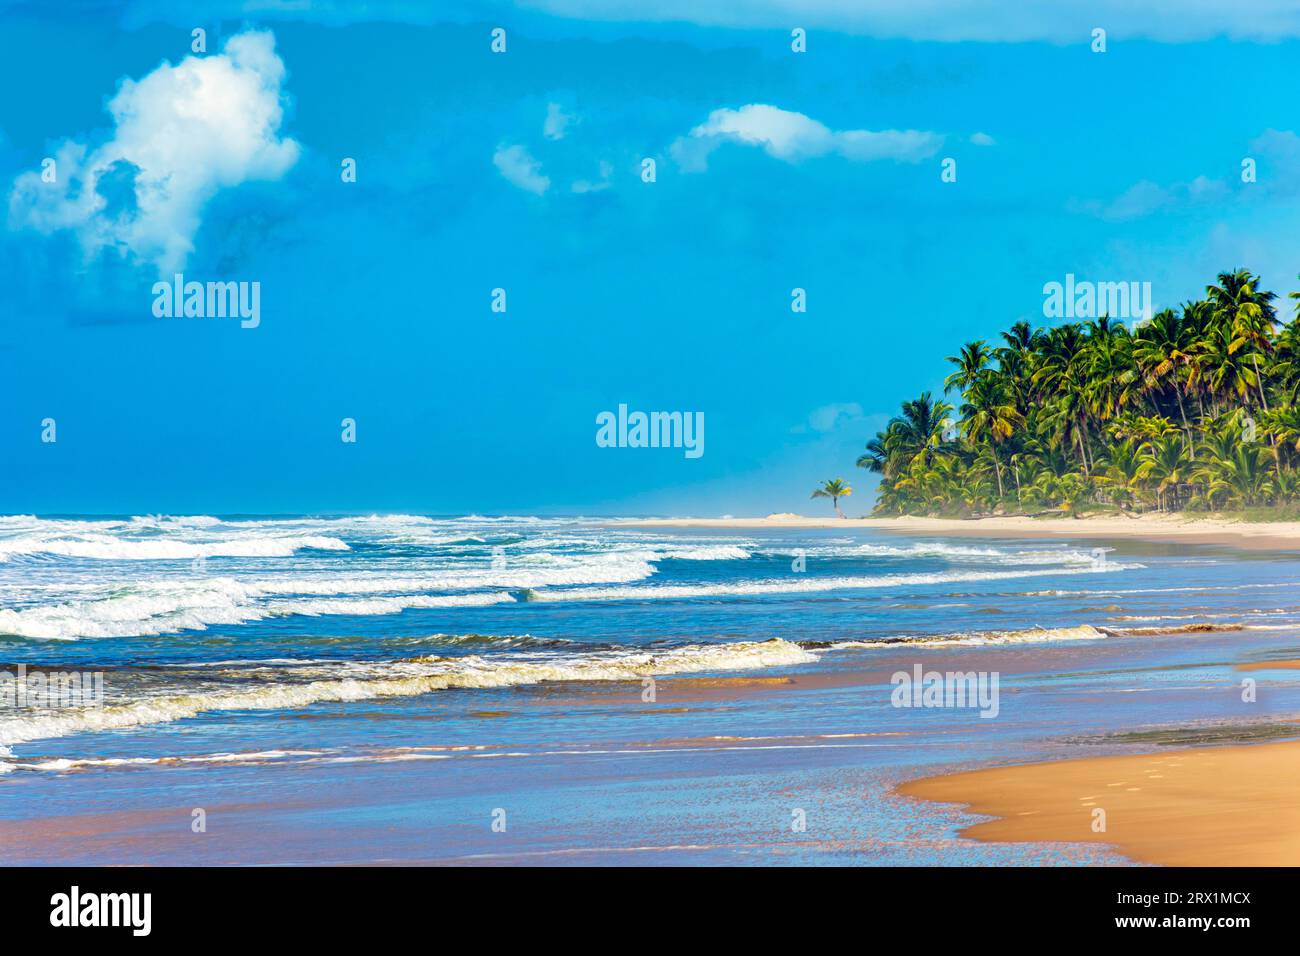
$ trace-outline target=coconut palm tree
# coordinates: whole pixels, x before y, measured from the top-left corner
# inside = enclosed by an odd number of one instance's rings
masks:
[[[852,494],[852,488],[840,478],[825,481],[822,486],[812,492],[811,498],[830,498],[837,516],[845,518],[838,505],[839,498],[848,496]]]
[[[946,360],[957,366],[957,370],[949,375],[945,380],[945,392],[956,388],[964,390],[970,386],[988,366],[992,355],[983,340],[979,340],[962,346],[958,356],[949,356]]]
[[[1088,474],[1090,467],[1087,445],[1087,361],[1086,342],[1078,324],[1071,323],[1052,329],[1046,337],[1041,358],[1032,380],[1043,396],[1051,396],[1052,413],[1050,417],[1056,428],[1057,439],[1078,444],[1084,475]]]
[[[1258,279],[1247,270],[1239,269],[1231,273],[1221,273],[1218,277],[1218,284],[1207,287],[1207,300],[1213,309],[1216,320],[1224,326],[1230,336],[1229,351],[1235,353],[1244,350],[1249,354],[1262,407],[1267,411],[1268,405],[1263,386],[1258,359],[1260,353],[1269,351],[1276,322],[1276,313],[1271,303],[1276,298],[1273,292],[1257,291]]]
[[[952,368],[944,389],[961,391],[958,409],[925,393],[909,402],[867,445],[857,464],[879,476],[876,510],[880,513],[972,513],[1007,505],[1010,469],[1017,504],[1063,508],[1074,515],[1094,505],[1171,510],[1188,507],[1243,506],[1300,501],[1300,292],[1292,293],[1298,316],[1286,326],[1278,326],[1272,293],[1247,269],[1220,272],[1202,297],[1162,311],[1133,333],[1108,317],[1038,329],[1021,320],[995,336],[966,343],[946,360]]]
[[[993,460],[999,499],[1005,496],[1001,472],[1001,464],[997,454],[997,445],[1009,438],[1024,420],[1021,414],[1010,401],[1006,389],[999,380],[988,374],[977,377],[966,392],[966,400],[961,410],[964,421],[963,430],[968,440],[987,441]]]
[[[943,446],[945,429],[952,406],[942,401],[934,401],[930,392],[925,391],[916,399],[902,403],[902,414],[890,420],[885,431],[867,443],[867,453],[858,458],[857,466],[889,475],[892,462],[906,466],[919,456],[927,465],[937,450]]]
[[[1134,339],[1132,356],[1135,367],[1149,393],[1159,395],[1170,391],[1175,398],[1180,418],[1190,446],[1192,439],[1183,399],[1186,366],[1191,360],[1189,328],[1172,309],[1165,309],[1153,316],[1151,322],[1139,330]]]
[[[1141,463],[1137,472],[1137,479],[1154,487],[1157,510],[1165,510],[1170,497],[1176,505],[1180,490],[1191,478],[1192,462],[1181,438],[1168,435],[1144,444],[1139,456]]]

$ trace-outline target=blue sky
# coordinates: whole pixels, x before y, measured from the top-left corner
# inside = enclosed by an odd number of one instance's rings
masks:
[[[936,0],[922,17],[913,4],[666,3],[653,24],[630,3],[370,4],[362,17],[342,5],[87,3],[72,17],[0,1],[0,446],[0,513],[421,511],[433,513],[756,514],[824,508],[807,497],[817,480],[842,475],[856,486],[849,513],[869,507],[872,479],[852,462],[902,399],[942,386],[946,355],[1023,317],[1042,324],[1043,284],[1065,278],[1150,281],[1157,308],[1195,296],[1216,271],[1246,265],[1280,294],[1293,290],[1300,267],[1300,118],[1294,77],[1300,20],[1281,3],[1202,3],[1173,17],[1151,2],[986,7]],[[180,268],[188,280],[260,282],[261,322],[153,316],[152,283]],[[597,447],[595,416],[618,408],[704,412],[706,451]],[[192,28],[206,29],[206,55],[190,54]],[[1106,53],[1091,52],[1091,28],[1107,29]],[[1257,161],[1258,183],[1240,182],[1244,157]],[[791,51],[791,28],[807,30],[807,52]],[[807,289],[807,312],[790,311],[793,288]],[[494,27],[506,29],[506,53],[489,50]],[[490,310],[492,289],[506,289],[507,312]],[[341,181],[343,158],[357,160],[357,182]],[[340,441],[342,419],[355,419],[357,442]],[[940,180],[945,158],[957,160],[957,182]],[[44,158],[56,159],[57,181],[40,180]],[[56,420],[57,442],[41,442],[44,419]],[[643,159],[656,160],[656,182],[642,182]]]

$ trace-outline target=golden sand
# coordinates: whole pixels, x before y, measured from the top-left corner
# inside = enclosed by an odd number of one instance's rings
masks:
[[[1228,747],[1172,750],[1155,754],[1084,759],[973,771],[912,781],[897,788],[904,795],[934,801],[967,805],[972,812],[998,818],[963,830],[965,836],[988,842],[1061,842],[1110,844],[1135,861],[1174,866],[1300,866],[1300,741]]]
[[[1214,544],[1256,549],[1300,549],[1300,522],[1247,522],[1221,517],[1193,517],[1163,514],[1146,514],[1139,516],[1100,516],[1088,518],[1004,516],[969,519],[908,517],[888,518],[861,518],[807,517],[785,513],[761,518],[691,519],[641,519],[610,522],[617,525],[754,529],[759,528],[864,528],[913,534],[1016,538],[1126,538],[1149,541],[1178,541],[1189,544]]]
[[[1294,659],[1288,660],[1280,660],[1253,662],[1240,664],[1236,665],[1236,669],[1242,671],[1275,670],[1285,670],[1300,669],[1300,660]]]

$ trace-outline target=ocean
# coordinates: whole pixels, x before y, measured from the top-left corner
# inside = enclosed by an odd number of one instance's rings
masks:
[[[509,863],[948,864],[1125,862],[1098,844],[988,844],[960,836],[976,818],[953,806],[912,801],[891,792],[898,782],[957,769],[1286,735],[1300,701],[1300,671],[1240,668],[1300,656],[1300,570],[1288,554],[1176,543],[920,538],[861,528],[673,528],[575,517],[233,516],[0,517],[0,675],[37,684],[24,698],[0,695],[0,845],[5,863]],[[995,713],[964,700],[900,691],[901,676],[965,674],[998,697]],[[68,702],[49,691],[51,674],[95,675],[103,698]]]

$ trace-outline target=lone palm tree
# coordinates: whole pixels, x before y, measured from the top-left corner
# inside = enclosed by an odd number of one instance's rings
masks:
[[[842,479],[838,478],[826,481],[812,493],[811,498],[830,498],[837,516],[841,518],[845,517],[838,505],[839,498],[848,496],[852,494],[852,488]]]

